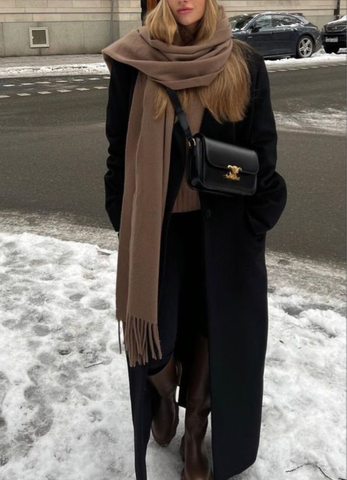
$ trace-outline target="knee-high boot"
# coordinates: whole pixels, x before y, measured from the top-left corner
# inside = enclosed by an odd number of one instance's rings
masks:
[[[181,440],[180,451],[182,459],[185,463],[181,476],[181,480],[213,480],[212,472],[210,467],[204,440],[208,424],[208,416],[211,410],[210,400],[209,377],[208,344],[208,339],[199,333],[197,340],[196,346],[189,383],[187,389],[187,395],[185,421],[185,432]]]
[[[157,394],[156,405],[151,426],[152,435],[157,443],[162,446],[167,446],[176,434],[177,426],[179,422],[179,406],[175,399],[177,387],[180,383],[182,372],[182,363],[172,355],[169,361],[162,370],[155,374],[148,376],[149,381],[155,388]]]

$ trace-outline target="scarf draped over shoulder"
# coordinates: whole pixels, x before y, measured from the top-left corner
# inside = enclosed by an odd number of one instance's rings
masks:
[[[231,28],[223,6],[219,5],[219,9],[215,33],[209,41],[195,45],[192,35],[181,25],[176,31],[173,44],[168,44],[160,40],[151,38],[146,25],[131,31],[101,51],[110,73],[113,60],[128,64],[139,70],[137,77],[129,116],[125,150],[125,169],[116,281],[116,316],[119,328],[119,347],[121,353],[120,322],[123,322],[124,342],[130,366],[149,362],[149,347],[153,359],[162,359],[162,354],[158,326],[158,296],[161,235],[166,201],[170,163],[171,143],[175,112],[170,99],[164,113],[158,120],[154,119],[154,102],[158,83],[176,90],[209,85],[223,69],[230,55],[233,43]],[[195,94],[193,100],[186,113],[191,131],[193,135],[199,131],[204,113],[204,107]]]

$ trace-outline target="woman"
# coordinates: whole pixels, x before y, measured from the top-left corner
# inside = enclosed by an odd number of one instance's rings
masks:
[[[107,213],[119,238],[116,289],[116,319],[123,323],[134,430],[136,480],[147,480],[145,457],[151,429],[155,441],[162,446],[168,445],[175,435],[178,422],[178,405],[185,408],[185,431],[180,444],[180,454],[183,461],[182,480],[225,480],[245,470],[255,462],[259,445],[265,359],[268,327],[267,274],[265,260],[266,233],[277,223],[285,207],[287,195],[285,180],[277,173],[277,133],[271,102],[269,79],[263,57],[244,43],[232,38],[230,25],[223,7],[214,0],[163,0],[146,16],[145,25],[128,33],[101,51],[111,73],[106,124],[106,134],[110,144],[105,179]],[[164,86],[176,89],[185,110],[192,134],[199,131],[211,138],[257,151],[260,166],[256,193],[251,196],[234,195],[229,197],[193,191],[186,183],[186,139]],[[204,441],[210,412],[213,465],[209,464]],[[175,396],[178,383],[180,387],[177,405]],[[183,7],[192,9],[187,13],[179,12]]]

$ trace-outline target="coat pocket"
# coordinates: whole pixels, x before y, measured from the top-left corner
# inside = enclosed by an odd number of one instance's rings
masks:
[[[263,231],[259,232],[256,227],[260,223],[255,219],[253,218],[248,208],[248,206],[246,202],[244,202],[243,211],[243,215],[247,230],[255,237],[257,238],[261,238],[265,236],[267,232],[268,231]]]

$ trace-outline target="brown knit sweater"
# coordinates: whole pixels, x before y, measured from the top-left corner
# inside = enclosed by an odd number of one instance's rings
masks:
[[[184,173],[181,184],[174,204],[172,212],[185,212],[202,209],[201,208],[200,200],[198,192],[189,187],[187,183],[186,176],[186,171]],[[177,117],[174,126],[175,131],[172,140],[173,143],[171,161],[175,161],[175,155],[182,155],[182,149],[179,147],[176,135],[178,134],[183,135],[183,131],[177,122]]]

